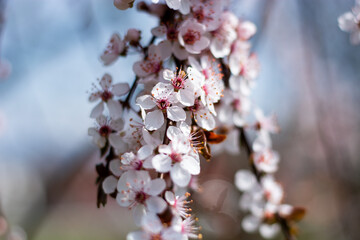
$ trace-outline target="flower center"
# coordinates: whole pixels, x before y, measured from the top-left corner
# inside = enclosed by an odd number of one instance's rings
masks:
[[[265,191],[264,194],[266,199],[269,200],[270,199],[272,194],[271,193],[270,191]]]
[[[161,69],[161,62],[150,60],[152,61],[146,61],[146,63],[141,65],[141,67],[144,72],[151,73],[158,73]]]
[[[188,29],[187,33],[183,36],[183,37],[185,44],[192,45],[197,41],[201,38],[199,37],[201,37],[199,32],[197,31],[191,30],[193,29]]]
[[[170,154],[170,159],[171,157],[172,161],[177,162],[181,162],[182,160],[182,158],[180,154],[176,153],[175,154],[174,152]]]
[[[111,132],[111,128],[109,126],[105,125],[103,126],[101,126],[99,130],[99,134],[104,137],[107,137]]]
[[[200,106],[199,100],[197,99],[195,99],[194,105],[189,107],[189,110],[193,112],[197,112],[199,110]]]
[[[135,197],[135,201],[141,204],[144,204],[146,199],[147,199],[147,194],[141,191],[142,192],[137,192]]]
[[[171,27],[167,29],[167,39],[171,41],[173,41],[177,39],[178,33],[177,29],[175,27]]]
[[[202,88],[204,90],[206,97],[209,93],[209,89],[207,85],[203,85]]]
[[[113,95],[112,94],[110,91],[103,91],[101,95],[101,99],[105,102],[106,102],[110,99],[111,99]]]
[[[198,9],[200,10],[195,11],[193,15],[194,15],[194,16],[200,23],[204,21],[205,17],[204,12],[202,8]]]
[[[137,160],[139,161],[134,162],[133,167],[134,165],[135,170],[141,170],[142,166],[143,166],[143,162],[141,160]]]
[[[178,90],[184,88],[184,82],[185,82],[183,78],[178,76],[179,77],[174,77],[176,78],[172,79],[172,84],[176,90]]]
[[[241,112],[241,107],[242,105],[240,99],[236,99],[233,101],[233,105],[234,109],[235,109],[240,112]]]
[[[157,103],[158,108],[162,110],[166,109],[170,106],[170,102],[166,99],[160,99],[162,100],[158,100]]]

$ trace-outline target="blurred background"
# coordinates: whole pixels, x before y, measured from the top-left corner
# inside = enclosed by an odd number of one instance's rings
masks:
[[[136,61],[136,56],[120,59],[111,67],[103,67],[98,59],[113,32],[118,32],[123,37],[129,27],[142,30],[144,44],[150,37],[150,28],[157,25],[157,19],[134,9],[119,11],[113,5],[112,0],[0,0],[0,206],[0,213],[6,217],[10,226],[17,234],[18,239],[26,233],[29,239],[41,240],[114,239],[125,239],[126,233],[135,229],[127,211],[111,200],[105,208],[96,208],[95,164],[99,161],[98,151],[87,135],[87,128],[95,125],[89,117],[93,105],[87,101],[91,84],[105,72],[112,73],[115,82],[126,81],[131,82],[133,78],[130,62]],[[240,17],[254,21],[258,27],[258,34],[253,38],[254,50],[258,55],[261,63],[261,73],[252,99],[268,113],[276,113],[282,130],[274,139],[274,146],[281,155],[280,169],[276,176],[286,189],[285,203],[307,207],[308,213],[299,226],[300,230],[299,239],[310,239],[343,240],[358,239],[360,235],[360,128],[360,46],[352,46],[349,42],[349,35],[339,30],[336,18],[353,7],[354,0],[301,0],[291,1],[269,0],[233,0],[231,9]],[[243,213],[236,211],[240,194],[233,186],[233,176],[238,168],[248,168],[245,152],[240,158],[227,155],[222,155],[209,163],[204,163],[200,182],[204,193],[195,195],[196,211],[202,224],[204,239],[260,239],[260,235],[243,233],[239,223]],[[6,224],[0,217],[0,233],[6,229]]]

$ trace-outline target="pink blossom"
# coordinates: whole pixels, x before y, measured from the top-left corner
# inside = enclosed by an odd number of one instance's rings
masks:
[[[208,38],[204,36],[206,29],[205,25],[199,23],[194,19],[189,19],[182,23],[182,24],[179,29],[178,39],[181,46],[183,46],[188,52],[193,54],[197,54],[201,53],[201,51],[208,47],[210,42]]]

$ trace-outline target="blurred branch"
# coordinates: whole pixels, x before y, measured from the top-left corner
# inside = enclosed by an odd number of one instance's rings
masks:
[[[240,144],[243,145],[247,152],[250,163],[250,166],[252,171],[256,177],[257,181],[261,184],[261,175],[259,171],[257,170],[255,165],[252,159],[252,155],[253,153],[250,142],[247,137],[244,128],[240,127],[239,128],[238,128],[240,132],[239,141],[240,139]],[[277,214],[276,220],[281,227],[282,233],[286,240],[296,240],[296,237],[292,234],[291,227],[287,220],[286,219],[281,217]]]

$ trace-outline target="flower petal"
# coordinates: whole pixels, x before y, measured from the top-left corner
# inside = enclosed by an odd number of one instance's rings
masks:
[[[169,126],[167,132],[167,137],[172,141],[176,140],[178,137],[178,136],[183,134],[181,130],[177,127],[171,126]]]
[[[166,186],[164,179],[158,178],[150,181],[147,185],[146,193],[153,196],[157,196],[158,195],[162,192],[163,192]]]
[[[185,170],[189,172],[190,174],[194,175],[198,175],[200,172],[200,165],[199,161],[192,157],[187,155],[186,155],[182,157],[182,161],[180,162],[180,166]]]
[[[149,213],[145,215],[141,222],[142,226],[144,229],[146,231],[150,233],[160,233],[163,228],[163,226],[159,218],[156,214],[153,213]]]
[[[109,141],[111,146],[112,146],[120,152],[124,152],[126,151],[128,146],[126,142],[123,141],[122,137],[114,133],[111,133],[109,136]]]
[[[158,213],[156,214],[164,212],[164,211],[165,210],[167,206],[166,202],[160,197],[154,196],[149,198],[148,198],[145,203],[147,207],[147,209],[151,212]]]
[[[96,118],[98,117],[103,113],[104,109],[104,105],[102,101],[94,107],[90,115],[91,118]]]
[[[102,186],[104,191],[106,194],[110,194],[114,192],[117,186],[118,179],[113,176],[108,176],[103,182]]]
[[[256,179],[254,175],[254,174],[247,170],[240,170],[236,172],[235,177],[235,184],[241,192],[242,191],[247,191],[251,189],[256,183]]]
[[[142,147],[138,150],[137,157],[141,160],[143,160],[149,157],[153,152],[153,147],[150,145],[146,145]]]
[[[178,106],[173,106],[167,109],[167,116],[170,120],[175,121],[184,121],[186,118],[186,114],[183,108],[182,108]]]
[[[187,171],[182,168],[181,168],[179,164],[175,164],[171,169],[170,174],[171,178],[174,182],[176,184],[180,187],[184,187],[188,185],[189,183],[191,178],[191,174]]]
[[[137,226],[143,226],[142,221],[143,218],[147,215],[146,212],[145,206],[141,204],[137,205],[133,210],[133,213],[134,221]]]
[[[163,173],[168,172],[170,171],[171,165],[171,159],[167,155],[161,154],[157,154],[159,155],[154,156],[152,160],[152,165],[156,171]]]
[[[150,130],[150,131],[159,129],[163,124],[164,123],[164,119],[163,112],[160,110],[157,110],[150,112],[146,115],[145,120],[145,125],[146,129]]]
[[[156,106],[156,102],[155,104],[154,99],[152,96],[148,95],[144,95],[139,97],[136,99],[137,106],[138,105],[142,108],[146,110],[151,109]]]
[[[116,119],[120,118],[122,115],[122,107],[119,101],[111,99],[110,98],[107,102],[107,107],[108,107],[111,118]]]
[[[176,77],[175,76],[175,75],[173,71],[168,69],[165,69],[163,72],[163,78],[166,80],[170,80]]]
[[[124,172],[120,169],[121,163],[120,159],[114,159],[110,161],[109,166],[110,171],[114,174],[114,175],[119,177]]]
[[[106,90],[110,88],[112,82],[112,78],[111,75],[110,75],[106,73],[106,75],[105,73],[100,81],[100,85],[104,91],[105,90]]]
[[[128,83],[116,83],[118,84],[114,84],[112,88],[112,93],[116,96],[120,96],[124,95],[129,92],[130,88]]]
[[[147,239],[147,234],[145,232],[141,231],[135,231],[137,232],[132,232],[128,234],[126,240],[142,240]]]

